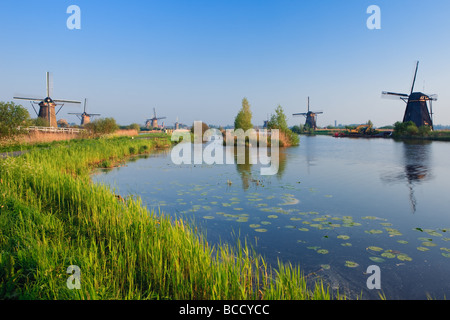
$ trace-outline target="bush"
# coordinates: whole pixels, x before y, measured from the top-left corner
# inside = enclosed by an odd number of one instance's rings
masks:
[[[418,136],[425,137],[430,135],[431,133],[431,127],[429,126],[422,126],[418,128],[416,124],[411,121],[407,121],[409,122],[396,122],[394,126],[394,131],[393,133],[394,137],[410,136]]]
[[[101,118],[96,120],[85,125],[85,128],[92,132],[95,135],[100,136],[98,135],[103,135],[110,134],[116,132],[119,128],[114,118]]]

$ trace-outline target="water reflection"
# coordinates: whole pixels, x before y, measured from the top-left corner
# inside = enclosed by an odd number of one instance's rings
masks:
[[[409,192],[409,198],[412,212],[415,213],[417,206],[417,201],[414,193],[414,189],[416,185],[428,180],[431,178],[430,169],[431,148],[432,142],[424,140],[413,140],[402,142],[403,163],[404,165],[403,171],[399,173],[389,174],[385,175],[382,180],[388,183],[402,182],[406,182]]]
[[[245,163],[239,164],[237,160],[237,148],[234,149],[234,157],[236,165],[236,169],[240,176],[242,181],[242,186],[244,190],[248,190],[251,185],[260,186],[263,182],[264,177],[259,175],[259,166],[261,166],[258,161],[254,157],[258,154],[254,151],[258,149],[253,149],[246,147],[245,150]],[[287,159],[287,155],[285,149],[280,147],[279,152],[279,162],[278,171],[276,175],[277,179],[281,179],[286,169]],[[252,172],[253,167],[253,163],[257,163],[258,168],[258,172]],[[233,152],[228,150],[225,152]]]

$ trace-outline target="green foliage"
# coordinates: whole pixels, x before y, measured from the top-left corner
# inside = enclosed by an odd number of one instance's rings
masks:
[[[140,132],[141,128],[139,124],[135,123],[131,124],[126,128],[133,130],[137,130],[135,131]]]
[[[275,111],[275,114],[272,115],[267,125],[267,129],[278,129],[280,133],[280,146],[290,146],[299,144],[299,137],[297,133],[295,133],[288,127],[285,113],[281,105],[278,105]]]
[[[85,128],[89,130],[95,135],[103,135],[110,134],[116,132],[119,128],[114,118],[100,118],[100,119],[96,119],[96,120],[85,125]]]
[[[414,136],[427,137],[431,135],[432,131],[430,126],[422,126],[418,128],[414,122],[410,121],[406,122],[396,122],[394,125],[394,131],[393,133],[394,137],[412,137]]]
[[[235,129],[242,129],[246,131],[253,128],[252,119],[252,112],[251,112],[249,103],[247,99],[248,98],[243,98],[242,103],[242,107],[241,109],[235,118],[234,125]]]
[[[17,105],[13,102],[0,102],[0,138],[10,138],[17,135],[22,132],[17,128],[20,126],[29,126],[30,116],[27,110],[20,105]]]
[[[32,119],[31,122],[31,126],[42,127],[49,127],[50,125],[49,121],[47,119],[38,117],[39,118]]]
[[[302,128],[300,126],[296,125],[295,124],[292,128],[291,126],[291,130],[293,133],[300,134],[302,133]]]

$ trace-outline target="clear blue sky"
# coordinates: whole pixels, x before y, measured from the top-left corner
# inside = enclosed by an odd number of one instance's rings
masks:
[[[293,118],[292,113],[306,111],[306,102],[309,95],[313,109],[325,111],[319,118],[319,125],[361,123],[371,120],[379,127],[402,119],[405,106],[404,102],[381,99],[381,90],[409,93],[416,59],[421,61],[415,89],[440,95],[434,106],[436,124],[450,124],[450,1],[446,0],[344,0],[289,1],[211,0],[110,1],[88,0],[12,0],[0,2],[0,101],[11,101],[15,94],[45,95],[45,71],[52,71],[54,79],[54,98],[89,100],[88,111],[116,118],[120,124],[141,123],[152,116],[154,106],[160,116],[167,116],[166,125],[173,125],[177,116],[182,123],[191,124],[194,119],[221,125],[232,124],[241,104],[242,97],[247,97],[252,107],[254,124],[261,124],[280,103],[288,116],[290,125],[304,122],[304,118]],[[81,30],[70,30],[66,27],[67,7],[74,4],[81,8]],[[373,4],[381,8],[381,30],[369,30],[366,26],[368,6]],[[73,122],[79,121],[66,112],[79,112],[81,107],[66,105],[59,116]],[[24,102],[31,114],[36,116],[29,104]]]

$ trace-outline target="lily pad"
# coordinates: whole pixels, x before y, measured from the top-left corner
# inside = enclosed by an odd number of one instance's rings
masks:
[[[398,254],[397,256],[397,260],[398,259],[402,261],[412,261],[412,258],[405,254]]]
[[[260,223],[263,225],[269,225],[272,223],[268,221],[261,221]]]
[[[422,247],[417,247],[417,250],[422,251],[428,251],[429,249],[430,248]]]
[[[320,265],[322,269],[327,270],[329,270],[331,268],[330,265],[326,264],[321,264],[323,265]]]
[[[348,247],[352,246],[352,244],[347,242],[348,243],[341,243],[342,246]]]
[[[203,216],[204,219],[211,220],[215,218],[212,216]]]
[[[301,231],[305,231],[305,232],[310,230],[306,228],[298,228],[297,230]]]
[[[377,257],[371,256],[373,257],[369,257],[369,259],[375,262],[380,263],[384,262],[385,260],[385,259],[378,257]]]
[[[259,229],[255,229],[254,231],[262,233],[267,232],[267,229],[261,228],[257,228]]]
[[[250,224],[249,227],[252,228],[257,228],[261,226],[260,224]]]
[[[385,252],[380,255],[383,257],[388,258],[392,259],[390,258],[395,258],[396,256],[396,255],[390,252]]]
[[[350,239],[350,236],[346,235],[338,235],[337,238],[339,239],[346,240]]]
[[[276,219],[279,217],[276,215],[270,215],[266,218],[272,219]]]
[[[428,242],[422,242],[422,245],[426,247],[431,247],[436,246],[436,244],[430,241],[426,241]]]
[[[365,233],[372,234],[380,234],[384,232],[381,230],[377,230],[373,229],[371,230],[366,230]]]
[[[351,268],[355,268],[359,266],[359,264],[355,262],[351,261],[346,261],[345,264],[345,266]]]
[[[404,240],[397,240],[398,243],[404,244],[408,244],[408,241]]]
[[[443,256],[447,258],[450,258],[450,253],[447,253],[443,252],[442,255]]]
[[[379,247],[375,246],[369,246],[367,249],[374,251],[375,251],[379,252],[377,251],[382,251],[383,249]]]
[[[299,217],[298,217],[293,217],[289,220],[295,221],[299,221],[303,219]]]
[[[330,252],[328,250],[324,249],[321,249],[317,250],[317,253],[322,254],[327,254]]]

